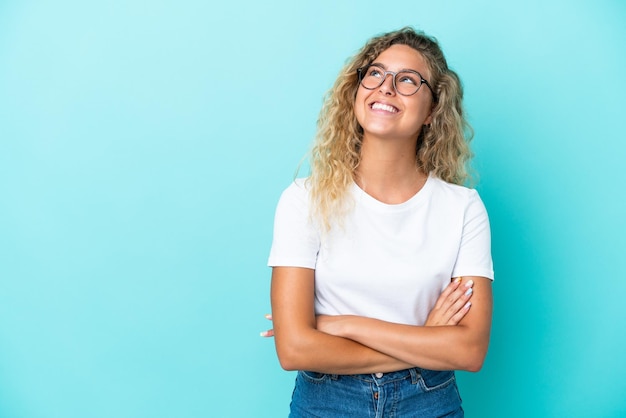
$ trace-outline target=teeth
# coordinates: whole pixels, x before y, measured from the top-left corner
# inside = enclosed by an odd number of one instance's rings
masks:
[[[372,109],[375,110],[382,110],[393,113],[397,112],[397,110],[392,106],[376,102],[372,105]]]

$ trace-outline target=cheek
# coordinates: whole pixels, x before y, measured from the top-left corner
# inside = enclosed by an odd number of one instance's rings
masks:
[[[420,124],[420,125],[424,124],[429,123],[429,116],[431,112],[431,108],[432,102],[424,100],[416,103],[412,107],[414,114],[416,118],[416,123]]]
[[[362,125],[363,120],[365,112],[365,100],[366,94],[361,91],[364,89],[359,88],[355,100],[354,105],[354,113],[356,118],[360,125]]]

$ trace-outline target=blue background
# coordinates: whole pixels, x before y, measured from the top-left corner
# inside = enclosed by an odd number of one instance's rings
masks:
[[[626,97],[626,3],[617,0],[555,1],[311,1],[226,2],[135,0],[100,2],[71,1],[37,2],[4,0],[0,5],[0,416],[9,418],[162,417],[279,417],[287,414],[294,374],[280,370],[272,342],[257,335],[269,325],[262,315],[269,311],[269,270],[265,265],[271,241],[273,213],[280,192],[288,185],[313,136],[321,99],[343,64],[370,36],[411,24],[437,37],[466,86],[466,108],[476,133],[473,144],[480,181],[477,186],[489,210],[492,223],[496,305],[490,354],[480,374],[458,373],[468,417],[619,417],[626,413],[626,331],[626,283],[622,266],[626,251],[626,203],[624,181]]]

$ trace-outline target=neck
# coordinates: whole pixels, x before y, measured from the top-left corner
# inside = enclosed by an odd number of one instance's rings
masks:
[[[401,203],[411,198],[421,189],[427,179],[427,175],[417,167],[415,152],[415,141],[407,142],[373,141],[364,139],[361,150],[361,161],[356,172],[356,182],[362,189],[375,198],[383,202],[391,204]]]

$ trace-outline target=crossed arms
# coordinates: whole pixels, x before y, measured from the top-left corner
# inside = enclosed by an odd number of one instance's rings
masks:
[[[417,366],[423,368],[437,370],[457,370],[478,371],[482,366],[488,347],[491,324],[492,306],[492,295],[491,280],[483,277],[464,277],[460,280],[454,281],[444,290],[430,314],[424,326],[398,324],[365,317],[348,315],[332,316],[316,316],[314,309],[314,270],[294,267],[273,267],[271,297],[273,326],[276,348],[281,367],[287,370],[309,370],[323,373],[346,374],[388,372]],[[471,310],[468,302],[471,297]]]

